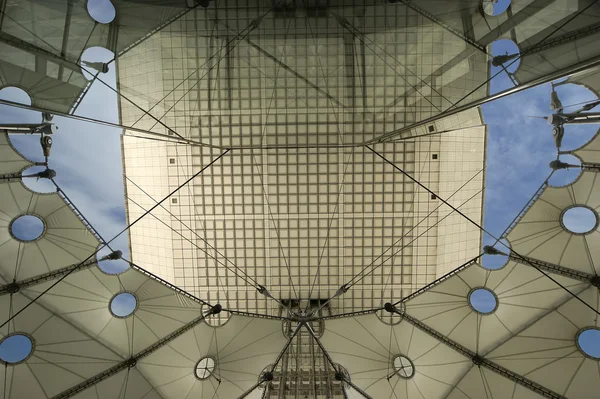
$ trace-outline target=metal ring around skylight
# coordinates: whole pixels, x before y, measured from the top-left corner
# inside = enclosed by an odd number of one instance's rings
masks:
[[[573,235],[587,235],[597,230],[600,223],[600,218],[597,211],[586,205],[578,204],[574,204],[564,209],[561,213],[559,219],[560,224],[563,229]],[[595,220],[589,220],[592,216]],[[566,217],[568,221],[564,221]],[[575,211],[579,214],[574,214]],[[579,224],[576,226],[573,224]],[[585,214],[579,213],[584,212]]]
[[[127,318],[131,316],[137,309],[139,305],[138,299],[134,293],[126,291],[123,291],[116,294],[110,299],[109,304],[109,310],[111,314],[115,317],[120,318]]]
[[[211,377],[215,370],[216,365],[216,361],[213,357],[209,356],[204,356],[198,361],[194,367],[194,374],[198,380],[205,380]]]
[[[404,379],[411,379],[415,374],[415,368],[414,364],[411,359],[404,355],[396,355],[392,361],[392,366],[394,370],[395,374]]]
[[[14,332],[7,335],[0,340],[0,361],[6,365],[16,365],[27,361],[33,353],[35,349],[35,341],[32,336],[24,332]],[[7,344],[10,347],[6,347]]]
[[[491,290],[485,287],[475,287],[467,294],[467,301],[472,310],[482,315],[488,315],[494,313],[497,309],[499,305],[499,300],[495,293]],[[493,300],[493,303],[486,303],[492,300]]]
[[[8,229],[11,236],[20,242],[29,243],[37,241],[43,237],[47,229],[45,221],[40,215],[33,213],[23,213],[13,218],[9,224]]]
[[[575,337],[575,343],[580,352],[584,354],[587,357],[596,360],[600,360],[600,328],[591,326],[579,330]]]

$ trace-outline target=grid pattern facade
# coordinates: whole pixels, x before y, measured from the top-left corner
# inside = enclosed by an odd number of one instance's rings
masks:
[[[278,305],[257,292],[257,285],[265,286],[274,297],[285,299],[328,299],[346,282],[355,286],[330,305],[337,313],[380,306],[383,298],[400,299],[435,279],[447,267],[456,266],[479,253],[479,239],[473,239],[476,228],[463,219],[447,215],[450,209],[378,156],[363,146],[349,146],[437,113],[453,102],[443,98],[460,97],[479,83],[472,65],[456,65],[446,74],[432,74],[429,84],[419,77],[447,64],[453,53],[465,50],[466,44],[404,7],[367,6],[362,14],[355,9],[334,9],[306,18],[307,10],[277,10],[267,14],[253,30],[244,29],[266,10],[225,5],[223,9],[191,11],[118,58],[120,91],[152,114],[154,118],[121,99],[121,120],[138,127],[234,148],[155,211],[131,230],[132,260],[191,293],[233,309],[276,314]],[[375,145],[373,150],[441,196],[448,196],[484,165],[481,157],[464,171],[450,165],[462,156],[464,142],[458,138],[466,128],[473,129],[472,150],[483,154],[485,128],[477,110],[471,110],[407,132],[403,140]],[[124,139],[129,218],[145,210],[178,186],[221,154],[219,149],[148,140],[143,134],[128,131]],[[469,202],[474,215],[480,218],[482,196]],[[441,232],[469,231],[469,236],[452,234],[440,240]],[[164,251],[155,247],[159,239],[171,238]],[[361,24],[364,34],[357,33],[348,23]],[[457,129],[457,135],[433,134]],[[482,186],[482,174],[473,181]],[[431,90],[433,81],[441,90]]]
[[[360,143],[441,112],[455,104],[471,100],[486,90],[487,59],[453,34],[409,8],[388,4],[384,5],[332,7],[316,12],[299,8],[289,12],[249,6],[243,2],[228,2],[215,9],[200,9],[187,13],[119,58],[120,90],[128,98],[150,112],[151,116],[130,105],[123,115],[123,121],[138,128],[167,132],[172,130],[186,137],[223,147],[239,147],[332,145]]]
[[[281,150],[234,150],[205,171],[132,229],[131,236],[133,260],[193,294],[225,304],[230,308],[275,314],[274,303],[257,293],[255,285],[264,285],[277,299],[330,298],[343,283],[354,282],[356,286],[331,304],[338,312],[379,306],[382,298],[400,298],[432,281],[447,268],[453,268],[478,254],[480,239],[477,229],[411,180],[364,147]],[[394,164],[476,220],[481,218],[484,127],[474,127],[452,133],[377,145],[374,149]],[[125,157],[130,220],[150,208],[155,202],[183,183],[194,173],[210,163],[219,153],[211,149],[151,141],[125,135]],[[463,157],[465,144],[473,149],[471,162],[461,164],[456,157]],[[169,246],[162,242],[156,247],[158,237],[170,237]],[[146,175],[160,169],[161,174]],[[162,146],[162,151],[149,149]]]

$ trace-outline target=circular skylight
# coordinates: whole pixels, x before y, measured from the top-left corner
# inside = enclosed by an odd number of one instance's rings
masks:
[[[198,379],[203,380],[208,378],[214,373],[216,362],[212,357],[202,357],[196,365],[195,370],[195,374]]]
[[[598,215],[591,209],[585,206],[573,206],[562,213],[561,220],[562,224],[567,231],[577,234],[586,234],[591,232],[598,227]]]
[[[116,10],[114,6],[110,0],[88,0],[87,7],[88,12],[91,17],[98,23],[107,24],[113,21],[116,15]]]
[[[482,6],[485,13],[490,16],[497,16],[505,12],[511,4],[511,0],[482,0]]]
[[[41,218],[37,216],[29,214],[16,217],[11,223],[10,228],[11,234],[17,239],[24,242],[35,241],[41,237],[45,230],[45,225]]]
[[[111,249],[107,245],[97,252],[96,257],[98,262],[98,266],[101,271],[107,274],[112,275],[120,274],[129,269],[129,263],[122,259],[118,259],[112,260],[109,259],[101,261],[102,258],[112,253]]]
[[[587,356],[596,359],[600,359],[600,329],[596,327],[592,327],[580,331],[576,338],[578,346],[583,353]]]
[[[393,365],[395,373],[402,378],[409,379],[413,377],[415,373],[415,368],[413,363],[410,359],[403,355],[397,355],[393,360]]]
[[[496,296],[493,292],[486,288],[477,288],[472,291],[469,295],[469,302],[472,308],[476,311],[481,314],[490,314],[496,309],[498,305],[498,301]]]
[[[5,337],[0,343],[0,358],[4,363],[15,364],[24,361],[30,356],[33,351],[33,341],[28,335],[17,333]]]
[[[132,294],[128,292],[123,292],[116,295],[111,299],[110,304],[110,310],[113,315],[117,317],[124,318],[129,316],[136,310],[137,306],[137,301],[136,297]]]

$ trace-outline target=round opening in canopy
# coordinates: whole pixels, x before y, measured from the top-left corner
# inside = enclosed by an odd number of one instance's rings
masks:
[[[598,214],[589,208],[584,206],[575,206],[564,211],[561,217],[561,221],[565,229],[571,233],[580,234],[587,234],[595,230],[598,226]]]
[[[485,13],[490,16],[497,16],[505,12],[511,4],[511,0],[482,0],[482,6]]]
[[[487,288],[477,288],[472,291],[469,295],[469,302],[472,308],[476,311],[481,314],[489,314],[493,312],[498,306],[498,301],[495,294]]]
[[[114,316],[122,318],[130,316],[137,308],[137,301],[136,297],[132,294],[128,292],[123,292],[116,295],[111,299],[110,304],[110,311]]]
[[[410,359],[403,355],[397,355],[393,360],[393,365],[395,373],[402,378],[409,379],[413,377],[415,373],[415,368],[413,363]]]
[[[11,234],[17,239],[24,242],[34,241],[40,238],[43,234],[45,230],[45,223],[37,216],[29,214],[16,217],[11,223],[10,228]]]
[[[116,15],[116,10],[114,6],[110,0],[88,0],[87,8],[88,12],[92,19],[99,23],[106,24],[110,23],[115,19]]]
[[[586,356],[596,359],[600,359],[600,329],[595,327],[582,330],[577,337],[577,345]]]
[[[195,374],[198,379],[203,380],[208,378],[214,373],[216,363],[214,359],[210,357],[202,357],[197,364],[195,370]]]
[[[33,350],[33,340],[28,336],[23,334],[17,333],[5,337],[0,343],[0,360],[9,364],[13,364],[21,362],[27,359],[31,354]]]

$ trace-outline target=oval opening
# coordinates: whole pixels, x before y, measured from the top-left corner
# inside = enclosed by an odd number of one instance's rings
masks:
[[[585,329],[578,334],[577,339],[577,344],[583,353],[589,357],[596,359],[600,359],[600,329],[599,330],[597,327]]]
[[[57,191],[56,187],[51,180],[46,178],[31,177],[27,177],[22,179],[23,184],[28,188],[33,191],[39,193],[53,193]],[[46,166],[31,166],[22,171],[22,176],[31,175],[35,175],[46,170]]]
[[[26,91],[20,88],[12,86],[8,86],[0,89],[0,99],[14,102],[26,105],[32,105],[32,101],[30,96],[28,95]]]
[[[491,56],[492,54],[491,72],[492,76],[501,71],[505,70],[509,73],[515,73],[520,64],[520,51],[515,42],[509,39],[500,39],[491,43]]]
[[[12,221],[10,225],[10,230],[13,236],[20,241],[27,242],[34,241],[40,238],[43,234],[45,230],[45,224],[38,216],[27,214],[19,216]]]
[[[17,121],[20,123],[39,123],[41,120],[41,112],[29,110],[6,105],[2,105],[2,114],[0,117],[1,122],[12,122]],[[32,103],[32,99],[26,91],[20,88],[12,86],[8,86],[0,89],[0,99],[17,103],[30,106]]]
[[[115,19],[116,15],[116,10],[114,6],[110,0],[88,0],[87,9],[90,16],[93,19],[98,23],[107,24],[111,22]]]
[[[136,297],[132,294],[128,292],[123,292],[116,295],[111,299],[110,304],[110,310],[113,315],[117,317],[124,318],[129,316],[136,310],[137,306],[137,301]]]
[[[397,355],[393,360],[393,365],[395,373],[402,378],[409,379],[413,377],[415,373],[415,368],[413,363],[410,359],[403,355]]]
[[[595,211],[585,206],[574,206],[564,211],[561,217],[562,224],[567,231],[576,234],[587,234],[595,230],[598,225],[598,216]]]
[[[496,244],[496,240],[486,235],[486,239],[484,242],[484,246],[486,245],[491,246],[504,254],[488,254],[484,253],[481,258],[480,264],[484,269],[491,270],[497,270],[502,268],[507,264],[509,259],[508,255],[503,255],[510,253],[510,245],[506,239],[500,239]]]
[[[86,79],[91,80],[97,75],[102,76],[106,74],[110,67],[109,63],[114,59],[114,53],[106,48],[96,46],[85,49],[81,56],[81,64],[83,64],[82,72]]]
[[[511,0],[482,0],[482,4],[485,14],[492,16],[497,16],[505,12],[511,4]]]
[[[196,366],[195,370],[195,374],[198,379],[203,380],[207,379],[214,373],[216,362],[212,357],[204,357],[199,360]]]
[[[578,167],[574,167],[565,169],[559,169],[555,170],[551,177],[548,179],[548,183],[553,186],[563,186],[571,184],[576,181],[582,172],[580,167],[581,163],[580,159],[575,156],[567,154],[561,154],[559,157],[559,161]]]
[[[569,151],[577,149],[587,144],[595,136],[598,131],[597,126],[593,125],[577,125],[565,124],[564,127],[564,134],[561,145],[560,150],[563,151]]]
[[[120,274],[128,270],[130,266],[129,263],[122,259],[109,260],[109,259],[101,261],[103,257],[108,255],[113,252],[106,246],[97,252],[96,257],[98,264],[98,268],[103,272],[110,275],[115,275]]]
[[[469,302],[472,308],[477,312],[481,314],[489,314],[495,311],[498,304],[497,298],[493,292],[486,288],[477,288],[470,293],[469,298]]]
[[[13,364],[21,362],[27,359],[31,354],[33,350],[33,341],[26,335],[17,333],[5,337],[0,344],[0,360],[6,363]]]

